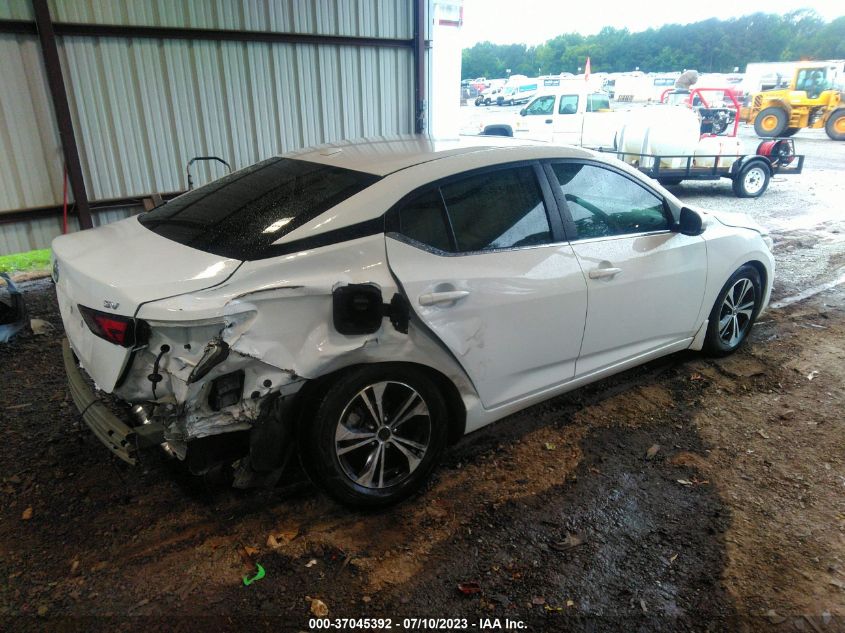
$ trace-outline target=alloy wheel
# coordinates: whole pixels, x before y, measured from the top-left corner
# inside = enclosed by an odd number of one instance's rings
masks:
[[[719,336],[723,343],[731,347],[738,345],[749,328],[752,320],[755,303],[754,285],[750,279],[743,277],[735,282],[727,293],[720,309],[719,322]]]
[[[381,489],[397,485],[409,477],[419,466],[429,448],[432,438],[432,421],[427,403],[417,391],[405,383],[384,381],[369,385],[357,393],[345,406],[338,421],[335,433],[335,453],[342,470],[351,481],[366,488]]]

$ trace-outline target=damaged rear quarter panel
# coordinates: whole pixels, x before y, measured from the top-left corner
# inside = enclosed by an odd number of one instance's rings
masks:
[[[376,235],[271,259],[246,262],[232,279],[214,288],[145,304],[136,315],[150,324],[152,333],[149,346],[136,359],[129,378],[117,394],[128,400],[151,399],[147,377],[163,344],[169,345],[171,351],[162,356],[159,373],[164,377],[157,387],[157,400],[167,399],[186,409],[186,435],[190,438],[247,427],[258,416],[260,399],[273,392],[292,393],[300,389],[304,379],[313,379],[354,364],[405,361],[428,366],[445,375],[456,384],[468,409],[479,405],[471,384],[458,363],[428,331],[413,320],[407,334],[399,333],[385,317],[378,332],[365,335],[341,335],[333,327],[332,292],[339,285],[369,283],[379,286],[386,304],[399,291],[388,267],[383,233]],[[222,412],[208,411],[204,391],[215,377],[241,369],[245,370],[244,401]],[[198,382],[189,385],[188,377],[200,361],[207,343],[218,336],[230,346],[229,356]]]

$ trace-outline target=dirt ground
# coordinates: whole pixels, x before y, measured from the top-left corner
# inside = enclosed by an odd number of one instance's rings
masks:
[[[805,175],[776,181],[764,198],[747,202],[731,198],[729,183],[681,185],[674,192],[690,203],[748,212],[773,229],[779,270],[774,307],[760,318],[747,345],[733,357],[715,360],[691,353],[677,354],[528,409],[469,436],[450,449],[426,492],[390,510],[366,514],[349,512],[316,492],[294,466],[273,490],[236,491],[210,479],[193,479],[155,452],[134,470],[115,460],[83,429],[67,395],[61,363],[61,325],[49,280],[25,283],[30,314],[56,325],[51,334],[23,336],[0,348],[0,444],[0,628],[8,630],[308,630],[313,608],[324,602],[330,618],[391,618],[393,630],[405,630],[403,618],[465,618],[468,630],[480,630],[487,620],[519,620],[531,630],[634,631],[845,631],[845,285],[832,285],[845,271],[841,208],[845,147],[806,131],[795,138],[811,154]],[[257,562],[267,574],[246,587],[241,578],[255,573]],[[458,586],[477,582],[481,592],[464,595]]]

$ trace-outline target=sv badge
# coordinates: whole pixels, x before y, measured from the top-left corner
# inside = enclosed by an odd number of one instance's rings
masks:
[[[119,308],[119,302],[116,302],[108,300],[104,300],[103,305],[103,307],[107,309],[111,309],[115,310]]]

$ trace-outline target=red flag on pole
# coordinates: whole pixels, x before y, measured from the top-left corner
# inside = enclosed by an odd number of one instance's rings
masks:
[[[585,81],[588,81],[590,77],[591,69],[590,57],[587,57],[585,68]]]

